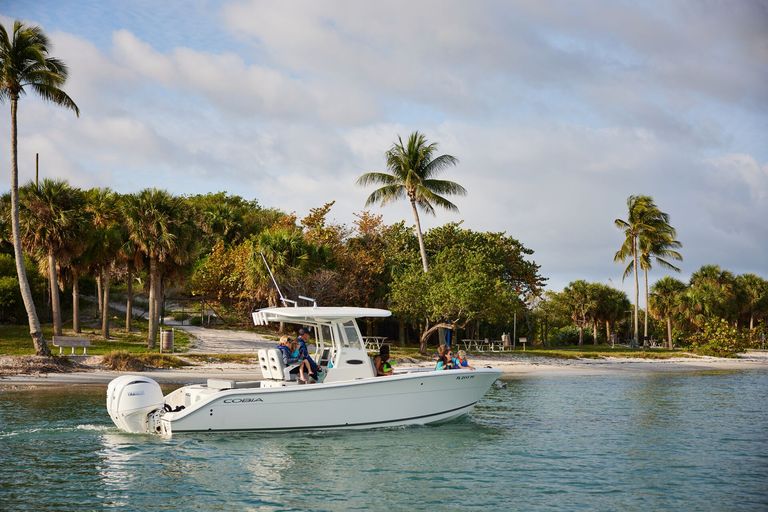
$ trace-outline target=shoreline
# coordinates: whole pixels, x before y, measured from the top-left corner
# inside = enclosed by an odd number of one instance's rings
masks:
[[[469,362],[476,367],[494,366],[503,372],[502,379],[522,377],[593,376],[597,375],[719,371],[758,370],[768,371],[768,351],[750,351],[736,358],[697,357],[654,360],[638,358],[564,359],[540,357],[518,357],[514,356],[474,357]],[[67,372],[31,373],[20,373],[0,376],[0,390],[19,387],[52,386],[65,384],[106,386],[112,379],[125,374],[135,374],[149,377],[164,385],[202,383],[209,378],[220,378],[234,380],[257,380],[261,378],[260,367],[255,364],[221,363],[207,363],[194,366],[171,369],[155,369],[138,372],[130,372],[107,370],[94,366]],[[395,366],[426,368],[433,366],[430,362],[404,362]]]

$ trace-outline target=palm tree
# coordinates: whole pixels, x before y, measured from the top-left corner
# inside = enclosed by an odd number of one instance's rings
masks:
[[[736,277],[737,291],[737,295],[741,310],[740,312],[749,316],[749,324],[750,340],[754,332],[754,326],[755,316],[768,300],[768,282],[755,274],[748,273]]]
[[[171,195],[165,191],[154,189],[146,189],[137,194],[126,196],[122,204],[123,215],[130,239],[149,261],[149,319],[148,348],[155,348],[159,324],[159,299],[161,291],[161,263],[176,257],[179,250],[179,227],[190,219],[183,199]]]
[[[68,263],[69,259],[77,255],[78,247],[77,238],[82,235],[84,218],[82,213],[84,200],[81,193],[62,180],[45,179],[39,187],[31,183],[20,189],[20,197],[23,208],[20,220],[23,232],[22,239],[28,251],[36,253],[42,269],[47,270],[49,282],[54,330],[54,335],[60,336],[62,332],[62,318],[59,293],[59,268]]]
[[[406,146],[398,135],[398,140],[385,155],[389,173],[373,172],[366,173],[358,178],[357,185],[364,186],[375,184],[383,186],[371,193],[366,202],[366,207],[375,203],[383,205],[407,197],[411,205],[414,216],[424,273],[428,272],[428,265],[426,251],[423,239],[418,211],[420,207],[424,212],[434,215],[434,207],[438,206],[450,211],[458,211],[458,207],[442,196],[446,194],[455,195],[466,195],[466,188],[452,181],[433,178],[445,169],[458,163],[457,159],[450,155],[434,156],[438,149],[437,143],[428,143],[424,135],[418,132],[411,133]]]
[[[679,273],[681,269],[669,262],[669,258],[678,261],[682,261],[682,255],[676,250],[682,247],[682,243],[675,239],[676,231],[669,223],[669,215],[658,210],[652,222],[653,229],[644,231],[639,235],[638,243],[640,252],[639,263],[644,275],[645,298],[646,308],[644,314],[644,339],[647,340],[648,334],[648,305],[649,297],[648,274],[651,267],[654,259],[660,266]],[[630,268],[629,265],[625,271],[627,276]]]
[[[128,235],[121,221],[119,204],[120,196],[110,189],[92,189],[87,192],[87,210],[91,215],[93,230],[92,235],[93,239],[92,264],[97,277],[97,282],[101,284],[97,289],[99,296],[98,301],[102,306],[100,310],[102,336],[105,340],[110,338],[110,327],[109,302],[111,278],[122,247]]]
[[[725,319],[733,322],[737,321],[738,315],[735,307],[737,286],[735,276],[729,271],[722,270],[718,265],[705,265],[691,275],[689,287],[686,291],[686,300],[690,319],[697,327],[702,327],[708,319]]]
[[[669,349],[673,349],[672,326],[672,317],[680,312],[681,308],[681,297],[687,286],[682,282],[669,276],[665,276],[653,285],[650,297],[650,301],[647,306],[655,316],[666,320],[667,328],[667,344]]]
[[[625,269],[624,278],[633,271],[635,284],[635,296],[633,316],[634,329],[633,334],[633,347],[638,347],[639,329],[639,317],[638,313],[639,295],[639,267],[642,248],[640,243],[641,237],[648,239],[653,239],[654,234],[661,230],[663,225],[669,225],[664,220],[664,214],[657,207],[650,196],[633,196],[628,197],[627,204],[629,214],[627,220],[617,219],[614,222],[617,228],[623,230],[625,237],[621,247],[614,257],[614,261],[625,261],[630,258],[630,265]]]
[[[11,117],[11,219],[14,253],[20,290],[28,318],[30,333],[37,355],[50,355],[50,350],[44,339],[24,266],[24,262],[19,225],[18,165],[17,124],[18,100],[25,92],[27,87],[36,93],[45,100],[72,110],[79,116],[79,109],[73,101],[61,88],[66,81],[68,74],[65,64],[59,60],[49,56],[49,40],[39,27],[26,25],[16,20],[10,36],[4,26],[0,23],[0,100],[8,99],[10,103]]]

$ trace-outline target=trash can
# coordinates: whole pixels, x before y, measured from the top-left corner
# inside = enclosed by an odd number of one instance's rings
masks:
[[[173,352],[174,338],[174,332],[171,328],[171,330],[161,330],[160,337],[160,352]]]

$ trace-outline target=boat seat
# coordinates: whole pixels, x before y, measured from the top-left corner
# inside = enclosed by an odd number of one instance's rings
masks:
[[[236,387],[236,384],[234,380],[217,379],[213,378],[209,378],[207,381],[207,387],[210,389],[216,389],[221,390],[228,389],[232,389]]]
[[[282,356],[279,349],[270,349],[267,351],[268,361],[268,369],[271,379],[278,380],[286,380],[288,381],[296,379],[292,373],[298,366],[298,364],[290,365],[287,368],[283,363]]]
[[[271,375],[269,361],[266,349],[259,349],[258,352],[259,363],[261,370],[263,378],[268,379],[272,378]]]

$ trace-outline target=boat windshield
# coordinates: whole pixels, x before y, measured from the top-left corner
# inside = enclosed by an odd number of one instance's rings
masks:
[[[344,338],[343,343],[345,347],[359,347],[361,343],[356,325],[353,319],[344,323],[343,326],[345,334]]]

